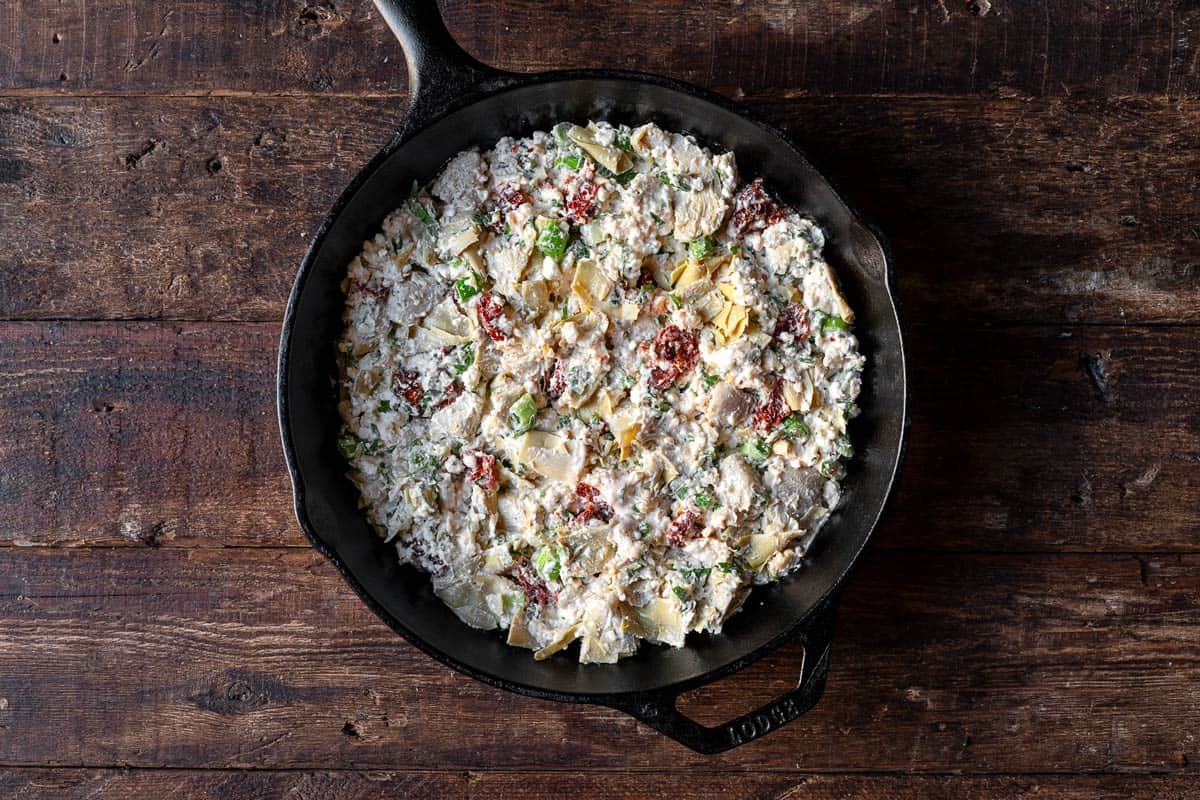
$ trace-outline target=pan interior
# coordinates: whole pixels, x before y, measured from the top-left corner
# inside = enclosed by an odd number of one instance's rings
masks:
[[[839,581],[865,543],[889,492],[901,445],[905,399],[904,367],[898,323],[887,287],[885,257],[876,238],[854,218],[830,187],[796,151],[771,131],[719,105],[672,87],[618,78],[573,78],[545,81],[508,90],[451,113],[372,164],[314,249],[311,264],[293,303],[284,379],[286,439],[290,439],[301,514],[311,535],[336,559],[358,590],[388,622],[430,652],[473,675],[522,690],[575,698],[654,689],[685,682],[692,683],[736,667],[790,630]],[[357,506],[358,496],[335,445],[340,421],[335,396],[335,344],[340,332],[343,297],[339,287],[348,262],[391,210],[401,204],[412,181],[428,182],[449,157],[468,147],[487,148],[504,135],[523,136],[563,120],[584,121],[591,117],[633,125],[652,120],[668,130],[688,132],[710,146],[734,151],[742,177],[762,176],[791,205],[814,218],[828,233],[826,256],[839,272],[848,299],[858,315],[856,332],[867,361],[859,404],[863,412],[849,427],[857,453],[848,465],[843,502],[816,538],[804,568],[772,586],[759,588],[718,636],[691,635],[684,650],[644,644],[637,654],[614,665],[578,665],[573,649],[540,663],[529,652],[506,646],[500,633],[474,630],[461,623],[435,596],[423,574],[398,564],[394,550],[371,532]]]

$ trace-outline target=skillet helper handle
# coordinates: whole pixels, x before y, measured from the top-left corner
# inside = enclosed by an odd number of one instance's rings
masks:
[[[516,76],[492,68],[478,61],[459,46],[446,27],[436,0],[374,0],[375,5],[402,46],[408,67],[410,100],[403,131],[418,131],[451,108],[469,102],[474,98],[512,83]]]
[[[676,706],[680,691],[625,696],[609,704],[701,754],[715,754],[747,743],[779,728],[810,710],[816,705],[823,691],[828,671],[834,617],[837,597],[827,597],[812,613],[795,636],[804,644],[804,657],[799,680],[796,687],[749,713],[715,727],[705,726],[681,713]]]

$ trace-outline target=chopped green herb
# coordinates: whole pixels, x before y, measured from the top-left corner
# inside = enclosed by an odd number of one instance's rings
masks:
[[[673,587],[673,592],[681,603],[687,602],[687,598],[688,594],[686,589],[677,585],[676,587]]]
[[[491,218],[487,215],[481,212],[473,215],[471,219],[474,224],[479,227],[488,227],[491,223]]]
[[[420,219],[426,226],[431,227],[435,225],[434,219],[427,209],[414,197],[409,198],[408,205],[410,211]]]
[[[642,523],[637,529],[637,531],[639,538],[644,538],[650,534],[651,530],[651,525],[648,523]]]
[[[553,220],[548,220],[542,226],[536,241],[536,247],[544,255],[557,261],[562,259],[566,251],[568,240],[568,233],[560,222]]]
[[[390,400],[384,399],[379,402],[376,410],[380,413],[387,413],[391,411],[392,408]]]
[[[663,219],[658,215],[652,211],[649,212],[652,219],[659,225],[665,224]]]
[[[710,388],[717,384],[720,380],[719,376],[707,373],[701,365],[702,382],[706,388]]]
[[[339,449],[345,458],[349,459],[354,458],[357,454],[360,442],[358,438],[350,434],[344,434],[338,438],[337,442]]]
[[[614,144],[620,149],[632,153],[633,149],[630,140],[630,136],[628,130],[618,129],[616,134]]]
[[[811,431],[803,421],[800,415],[796,414],[792,414],[785,419],[782,424],[782,428],[784,435],[790,438],[802,437],[806,437],[810,435]]]
[[[717,507],[719,505],[713,496],[708,491],[702,491],[695,494],[694,499],[697,505],[702,508],[709,509]]]
[[[729,560],[718,564],[717,566],[722,572],[729,573],[748,573],[753,572],[736,555]]]
[[[712,238],[708,236],[702,236],[691,241],[688,246],[689,254],[696,259],[704,258],[713,252],[715,244]]]
[[[707,578],[711,571],[711,567],[703,567],[705,568],[684,569],[680,571],[682,575],[692,583],[697,583]]]
[[[747,460],[756,465],[760,465],[766,461],[770,454],[770,447],[764,440],[756,438],[751,438],[744,441],[740,446],[739,451]]]
[[[836,458],[832,458],[821,463],[819,467],[819,471],[822,476],[829,478],[840,478],[843,471],[840,464]]]
[[[682,300],[677,294],[673,293],[669,293],[669,297],[672,303],[676,309],[682,308]]]
[[[525,393],[511,405],[508,414],[508,421],[515,435],[523,434],[531,428],[537,412],[536,404],[530,393]]]
[[[463,374],[475,361],[474,346],[472,343],[465,343],[461,345],[461,353],[460,360],[453,365],[453,369],[456,374]]]
[[[689,492],[688,488],[686,486],[682,486],[677,489],[675,494],[677,499],[682,500],[688,496]]]
[[[837,452],[840,457],[845,458],[851,458],[854,454],[854,448],[848,436],[841,436],[837,442]]]
[[[566,322],[569,318],[569,301],[564,301],[561,311],[561,320]]]
[[[636,170],[632,168],[620,173],[615,173],[602,165],[597,164],[597,172],[603,177],[614,180],[622,186],[627,184],[637,175]]]
[[[482,278],[476,273],[472,272],[471,276],[465,276],[456,280],[454,285],[458,298],[461,303],[465,303],[482,291]]]

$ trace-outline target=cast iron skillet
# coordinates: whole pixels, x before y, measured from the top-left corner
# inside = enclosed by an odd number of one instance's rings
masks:
[[[524,694],[572,703],[596,703],[622,710],[700,753],[715,753],[745,743],[805,713],[818,701],[827,675],[834,611],[841,585],[884,510],[899,465],[907,429],[905,361],[887,254],[879,238],[852,212],[796,148],[779,131],[751,119],[743,109],[709,92],[656,76],[604,69],[519,75],[488,68],[461,50],[450,37],[433,0],[374,0],[406,51],[412,101],[401,129],[350,184],[316,234],[298,274],[284,319],[278,367],[278,413],[299,523],[316,548],[332,561],[355,591],[393,629],[434,658],[481,681]],[[826,254],[840,275],[845,293],[859,316],[855,328],[867,361],[858,417],[849,430],[857,451],[844,482],[844,501],[815,539],[805,568],[772,586],[758,589],[718,636],[691,635],[684,650],[650,645],[616,665],[579,665],[571,650],[537,663],[527,651],[507,646],[500,634],[467,628],[433,593],[428,580],[413,568],[398,565],[395,551],[369,530],[335,443],[340,424],[335,397],[335,348],[345,299],[339,287],[347,264],[390,211],[401,204],[411,181],[428,182],[451,155],[471,146],[487,148],[504,135],[521,136],[563,120],[584,121],[592,117],[634,125],[651,120],[670,130],[690,132],[709,145],[735,152],[741,176],[766,176],[770,187],[796,208],[813,216],[828,233]],[[702,726],[675,709],[679,694],[738,670],[789,640],[802,641],[806,655],[796,688],[751,713],[717,727]]]

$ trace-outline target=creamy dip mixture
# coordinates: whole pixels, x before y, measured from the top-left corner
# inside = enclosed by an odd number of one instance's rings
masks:
[[[855,414],[863,360],[849,326],[854,318],[822,253],[822,230],[771,196],[761,179],[741,184],[732,153],[715,155],[690,138],[649,124],[633,129],[593,121],[585,127],[567,123],[522,139],[502,138],[490,152],[461,151],[427,187],[416,187],[347,268],[345,328],[340,344],[342,447],[372,526],[397,547],[399,558],[429,573],[438,596],[471,627],[508,629],[507,640],[543,659],[578,640],[581,662],[613,662],[636,651],[641,639],[680,647],[690,631],[717,632],[755,585],[775,580],[799,566],[806,546],[839,499],[840,462],[853,454],[845,426]]]

